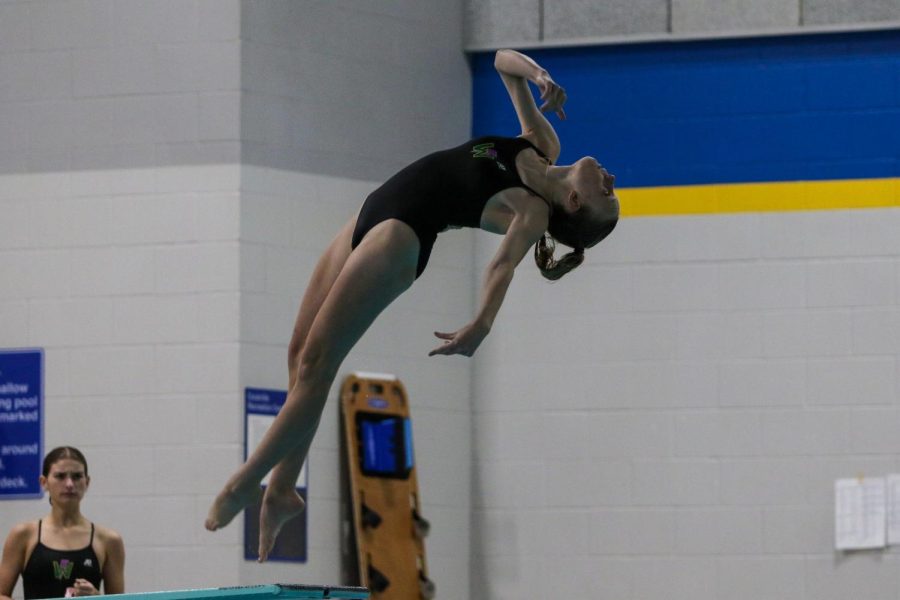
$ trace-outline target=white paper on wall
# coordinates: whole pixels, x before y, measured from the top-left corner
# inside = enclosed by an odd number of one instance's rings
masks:
[[[896,545],[900,544],[900,475],[895,474],[887,476],[887,541],[888,545]]]
[[[835,484],[835,544],[837,550],[870,549],[886,547],[886,528],[887,522],[886,511],[886,479],[882,477],[876,478],[858,478],[837,480]]]

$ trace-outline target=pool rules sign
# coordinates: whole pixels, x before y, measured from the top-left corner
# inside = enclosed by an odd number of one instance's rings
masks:
[[[256,449],[286,401],[287,395],[286,391],[247,387],[245,391],[245,459]],[[305,563],[307,559],[307,509],[298,516],[285,523],[268,558],[271,561],[298,562]],[[245,509],[244,543],[246,560],[256,560],[258,556],[259,520],[260,505],[258,502]],[[304,462],[295,487],[296,491],[304,502],[308,502],[308,460]],[[262,481],[263,488],[268,485],[269,474]]]
[[[41,498],[42,492],[38,479],[40,474],[43,450],[43,353],[40,349],[0,350],[0,499]]]

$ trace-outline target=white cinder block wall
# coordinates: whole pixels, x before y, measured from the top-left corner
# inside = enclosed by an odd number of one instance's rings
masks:
[[[202,529],[204,507],[214,490],[207,465],[238,460],[239,416],[226,408],[239,391],[239,281],[240,84],[239,3],[226,1],[154,2],[7,2],[0,5],[0,204],[4,229],[17,232],[0,238],[0,347],[42,347],[45,351],[46,412],[45,447],[70,444],[85,450],[94,482],[84,505],[85,515],[122,533],[127,549],[126,586],[132,591],[238,582],[233,570],[221,566],[235,563],[235,530],[213,538]],[[3,536],[14,523],[43,516],[48,511],[45,501],[4,501],[0,514]]]
[[[897,599],[900,595],[898,550],[834,553],[834,479],[859,475],[880,476],[900,470],[898,435],[900,391],[900,212],[894,209],[624,219],[609,239],[589,252],[584,266],[553,285],[542,280],[534,268],[520,269],[501,314],[474,364],[473,422],[474,444],[471,599],[588,597],[615,600]],[[779,0],[752,3],[661,0],[603,2],[480,0],[467,3],[466,46],[473,49],[710,36],[892,26],[900,16],[897,1]],[[496,239],[477,238],[476,264],[483,264],[496,249]]]
[[[202,497],[208,495],[205,466],[211,459],[226,460],[222,444],[236,445],[236,427],[223,428],[223,409],[238,385],[238,166],[183,168],[167,167],[2,175],[0,201],[21,217],[14,220],[24,235],[17,239],[5,238],[0,251],[0,270],[4,279],[0,336],[4,347],[41,347],[45,349],[46,415],[44,435],[47,448],[69,443],[85,450],[94,482],[84,507],[86,515],[121,532],[127,543],[129,589],[155,589],[165,580],[185,584],[185,572],[167,564],[176,555],[194,554],[224,557],[217,539],[201,553]],[[1,518],[4,534],[15,522],[42,517],[48,507],[41,501],[5,501]],[[196,578],[210,584],[214,577]]]
[[[475,367],[472,598],[575,597],[590,588],[592,598],[793,599],[898,598],[897,551],[838,554],[834,553],[834,478],[894,473],[898,468],[898,371],[900,351],[900,238],[895,234],[900,212],[890,209],[626,219],[610,239],[591,251],[585,265],[556,284],[546,284],[534,271],[521,273]],[[487,260],[495,246],[479,239],[478,259]]]
[[[243,456],[242,387],[286,387],[286,347],[305,278],[339,224],[353,214],[369,190],[416,156],[464,138],[469,132],[470,88],[461,43],[461,2],[404,2],[388,5],[220,0],[134,2],[75,0],[0,3],[0,208],[6,232],[0,239],[0,347],[43,347],[46,353],[46,445],[73,444],[86,451],[94,481],[83,508],[88,516],[123,533],[126,544],[128,592],[278,581],[338,582],[339,546],[337,404],[332,402],[311,456],[309,563],[304,565],[244,563],[241,521],[213,535],[201,527],[210,500]],[[464,597],[468,587],[470,369],[463,359],[427,359],[432,330],[462,325],[471,313],[472,233],[461,232],[439,243],[429,270],[409,296],[390,309],[344,368],[395,373],[403,378],[413,400],[424,509],[434,525],[428,558],[444,598]],[[4,501],[0,519],[3,536],[15,522],[41,517],[48,508],[42,501]],[[415,39],[414,52],[401,39]]]
[[[463,11],[461,2],[412,2],[384,3],[280,1],[242,3],[242,137],[245,141],[241,185],[241,339],[241,385],[282,389],[286,386],[286,348],[305,284],[319,255],[345,221],[353,217],[367,194],[395,171],[423,154],[458,143],[469,134],[471,94],[467,64],[461,49]],[[423,508],[434,526],[428,545],[429,568],[443,598],[466,598],[469,562],[470,368],[467,360],[428,358],[426,353],[436,345],[432,331],[464,325],[471,317],[472,231],[443,236],[424,275],[409,292],[386,311],[346,361],[342,372],[369,371],[397,374],[410,392]],[[280,580],[336,581],[340,580],[338,381],[310,457],[310,558],[308,566],[242,563],[240,579],[247,583]]]
[[[426,357],[435,344],[432,331],[465,323],[471,316],[473,231],[442,235],[426,272],[410,291],[386,310],[345,362],[342,374],[363,371],[398,374],[407,388],[412,404],[420,494],[433,529],[427,545],[430,569],[443,597],[464,598],[468,583],[469,544],[468,535],[470,492],[469,482],[471,381],[468,361],[457,358]],[[242,181],[242,329],[241,374],[244,386],[284,389],[286,383],[286,346],[302,292],[319,253],[344,221],[356,213],[361,199],[378,184],[250,166],[245,166]],[[241,582],[254,583],[278,580],[333,581],[340,580],[340,545],[338,380],[310,455],[309,564],[301,568],[296,565],[244,563],[241,568]],[[221,465],[223,478],[234,465]]]
[[[520,47],[603,44],[665,39],[691,39],[709,37],[740,37],[760,35],[797,34],[825,31],[895,28],[900,24],[900,4],[895,0],[653,0],[606,0],[602,2],[587,0],[466,0],[465,43],[468,50],[492,49],[504,46]]]
[[[0,347],[40,346],[46,350],[47,446],[71,442],[87,451],[94,480],[84,512],[126,536],[128,590],[138,591],[283,580],[334,581],[338,548],[336,406],[328,415],[311,457],[310,563],[304,567],[243,563],[239,525],[211,536],[200,527],[211,496],[241,457],[241,392],[244,385],[284,386],[284,349],[303,281],[329,230],[352,212],[365,193],[406,161],[468,133],[469,92],[456,2],[328,3],[220,0],[31,0],[0,3],[0,280]],[[892,472],[897,466],[898,257],[896,211],[863,211],[626,220],[583,268],[552,287],[524,268],[478,361],[425,359],[432,331],[465,322],[476,287],[469,256],[484,265],[497,239],[462,231],[441,237],[428,271],[411,293],[388,310],[345,367],[399,373],[413,396],[422,497],[434,527],[428,555],[443,598],[566,597],[588,594],[597,598],[896,598],[896,553],[835,556],[831,551],[831,484],[834,477]],[[492,1],[469,5],[467,47],[512,40],[565,42],[566,14],[579,15],[579,2]],[[785,2],[751,20],[755,29],[897,20],[895,1],[805,1],[795,13]],[[605,3],[616,14],[626,12],[634,34],[696,30],[713,8],[724,30],[744,21],[719,4]],[[4,501],[0,531],[45,512],[42,501]],[[623,32],[581,31],[590,38]]]

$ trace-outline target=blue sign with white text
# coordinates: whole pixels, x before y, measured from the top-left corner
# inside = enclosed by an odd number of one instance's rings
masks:
[[[256,388],[245,388],[244,399],[245,427],[245,459],[259,445],[286,401],[287,391]],[[268,558],[272,561],[297,562],[307,562],[307,510],[285,523]],[[258,555],[259,521],[260,503],[245,508],[244,545],[245,560],[256,560]],[[294,490],[306,505],[308,500],[307,477],[307,464],[305,461]],[[268,476],[262,483],[264,489],[268,484]]]
[[[39,498],[43,496],[39,481],[43,451],[43,351],[39,349],[23,349],[19,350],[0,350],[0,499]]]

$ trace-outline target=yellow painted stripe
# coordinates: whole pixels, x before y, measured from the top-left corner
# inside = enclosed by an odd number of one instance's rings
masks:
[[[632,188],[618,189],[622,217],[749,212],[764,212],[892,207],[900,206],[900,178],[875,179],[703,185]]]

